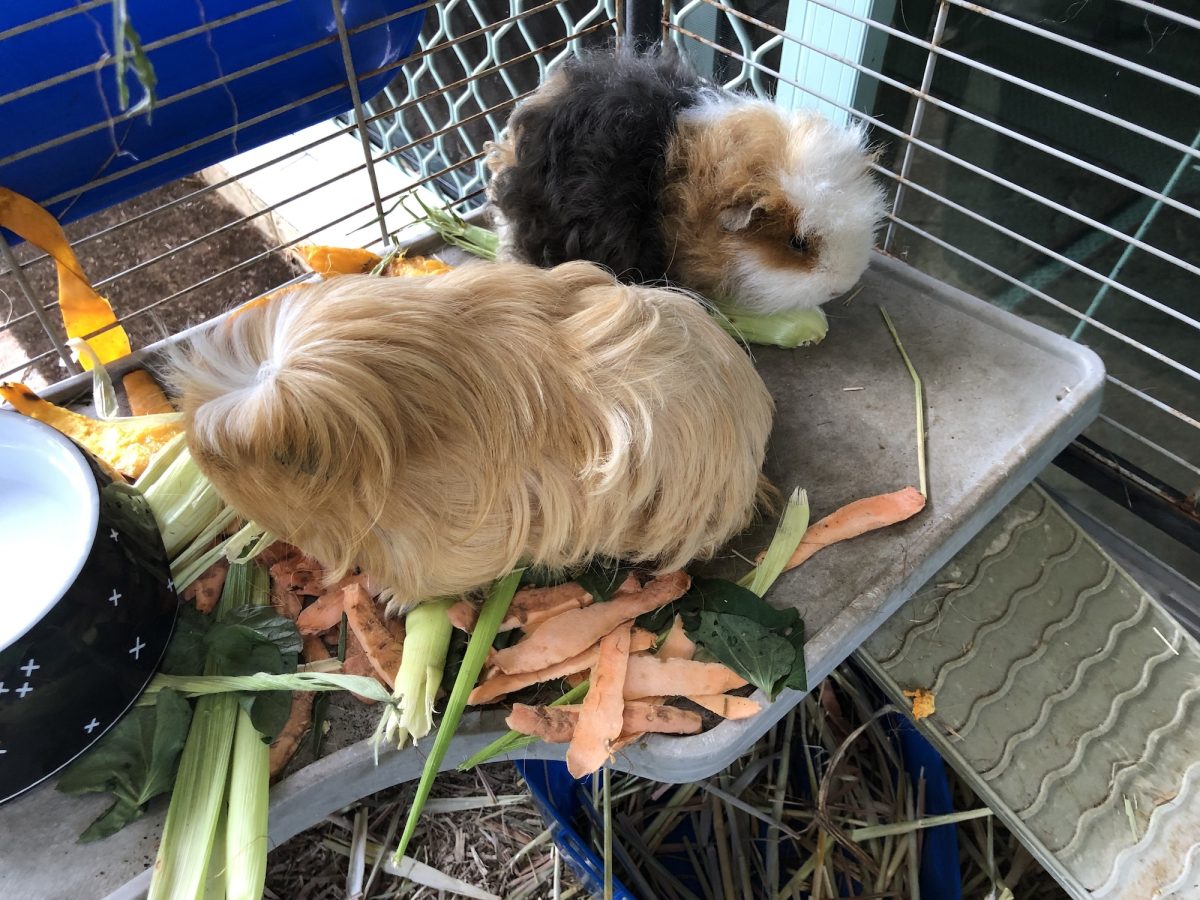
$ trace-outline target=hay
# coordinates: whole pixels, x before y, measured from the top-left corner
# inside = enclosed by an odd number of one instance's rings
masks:
[[[668,787],[626,775],[612,774],[607,801],[612,821],[612,853],[617,877],[639,896],[679,900],[712,896],[807,897],[819,900],[842,896],[920,900],[918,877],[924,829],[948,824],[957,826],[965,897],[1033,896],[1051,898],[1067,896],[954,776],[956,814],[924,816],[924,781],[914,789],[906,777],[895,779],[901,761],[887,731],[889,706],[879,709],[870,682],[847,664],[810,694],[747,754],[718,776],[698,784]],[[579,831],[601,856],[605,837],[595,815],[578,823]]]
[[[936,820],[924,815],[924,787],[892,776],[901,764],[869,681],[850,664],[840,667],[727,771],[698,784],[665,785],[611,772],[606,792],[597,777],[591,815],[575,824],[598,858],[605,858],[605,820],[611,821],[609,854],[615,875],[639,897],[687,900],[719,896],[821,898],[854,897],[920,899],[917,877],[924,829],[939,823],[956,825],[964,897],[1002,899],[1008,897],[1066,898],[1066,894],[955,775],[949,772],[956,813]],[[526,790],[511,764],[497,763],[468,773],[446,772],[439,777],[412,849],[417,860],[482,891],[512,900],[587,896],[559,858],[544,824],[525,796]],[[363,899],[438,896],[437,891],[391,875],[375,864],[375,845],[394,848],[397,827],[407,813],[412,784],[382,792],[272,852],[266,896],[272,900],[345,899],[348,886],[364,885]],[[364,838],[355,844],[354,823],[365,821]]]
[[[507,898],[551,898],[558,854],[513,765],[499,762],[469,773],[445,772],[438,779],[409,852],[417,861],[485,893]],[[427,898],[454,896],[389,873],[385,868],[416,787],[413,782],[375,794],[273,850],[269,858],[265,898],[269,900],[345,900],[349,896],[365,898]],[[578,888],[573,876],[559,868],[560,896]],[[376,852],[379,847],[389,848],[382,856]],[[348,888],[363,888],[355,895]]]

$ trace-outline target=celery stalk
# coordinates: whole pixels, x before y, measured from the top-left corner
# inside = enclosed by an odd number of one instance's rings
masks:
[[[165,688],[172,688],[188,699],[203,696],[230,692],[295,691],[325,692],[336,691],[349,691],[386,704],[392,703],[391,693],[374,677],[348,675],[337,672],[321,672],[307,671],[277,675],[261,673],[252,675],[230,676],[211,675],[201,676],[179,676],[159,674],[154,677],[137,703],[138,706],[153,705],[159,692]]]
[[[150,459],[146,467],[133,485],[144,494],[149,486],[159,480],[167,470],[182,454],[187,452],[186,434],[180,432],[159,449]]]
[[[732,303],[722,301],[716,303],[715,317],[724,329],[734,337],[747,343],[792,348],[817,344],[826,337],[829,328],[825,313],[819,308],[792,310],[767,315],[750,312]],[[416,221],[426,224],[445,242],[485,259],[495,259],[499,248],[498,234],[488,229],[469,224],[450,210],[430,207],[418,195],[417,200],[424,213]]]
[[[230,692],[205,696],[198,700],[182,755],[159,845],[148,900],[192,900],[202,893],[217,832],[219,816],[227,798],[231,751],[233,747],[239,707],[238,697]],[[231,566],[216,614],[219,619],[267,591],[266,571],[256,566]]]
[[[222,806],[226,796],[226,785],[239,701],[234,694],[217,694],[203,697],[198,700],[182,755],[155,862],[148,900],[179,900],[196,897],[203,888]]]
[[[225,848],[223,841],[218,840],[214,842],[208,865],[208,874],[204,882],[202,900],[226,900],[227,887],[226,876]],[[225,834],[228,817],[228,803],[222,805],[217,827],[217,835]]]
[[[221,534],[233,525],[237,518],[237,514],[226,506],[209,524],[206,528],[186,545],[171,562],[172,574],[179,586],[186,587],[186,583],[181,583],[176,574],[203,557]]]
[[[239,704],[230,772],[228,813],[224,840],[227,900],[259,900],[263,895],[266,874],[268,841],[269,745],[254,726],[247,710]],[[264,606],[270,603],[267,573],[262,567],[252,566],[251,591],[246,599],[249,605]],[[233,566],[233,570],[251,568],[247,566]]]
[[[495,582],[482,606],[435,737],[424,767],[394,859],[397,863],[402,859],[416,828],[422,809],[428,797],[466,705],[468,696],[476,682],[503,619],[515,594],[523,570],[517,569]],[[449,620],[445,611],[447,607],[442,607],[441,616],[449,629]],[[406,651],[409,634],[409,630],[406,634]]]
[[[828,322],[823,310],[819,307],[787,311],[766,315],[753,313],[731,304],[722,302],[717,304],[717,321],[731,335],[752,344],[769,345],[792,348],[820,343],[828,334]]]
[[[265,882],[268,846],[269,746],[251,722],[249,714],[239,704],[233,745],[229,785],[229,809],[224,842],[226,870],[227,896],[230,900],[261,900]]]

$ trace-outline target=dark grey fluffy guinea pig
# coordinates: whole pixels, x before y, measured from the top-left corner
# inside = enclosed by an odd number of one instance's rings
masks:
[[[500,238],[500,256],[547,267],[578,258],[599,263],[627,282],[669,281],[715,299],[727,299],[758,313],[817,306],[853,287],[867,265],[876,225],[883,213],[882,192],[870,174],[871,155],[862,128],[840,128],[812,110],[786,110],[771,103],[708,85],[669,44],[667,50],[590,52],[555,66],[536,92],[516,107],[499,142],[488,145],[489,197]]]

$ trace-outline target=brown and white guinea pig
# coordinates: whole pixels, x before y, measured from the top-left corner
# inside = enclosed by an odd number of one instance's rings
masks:
[[[193,459],[233,509],[323,562],[331,582],[358,566],[385,589],[393,610],[479,587],[522,562],[569,568],[597,555],[648,563],[665,572],[710,554],[748,524],[765,484],[760,474],[773,411],[771,397],[745,354],[691,297],[679,292],[623,285],[596,265],[577,262],[546,270],[515,263],[480,263],[428,278],[338,277],[296,289],[241,312],[192,341],[170,362]]]
[[[852,288],[867,266],[875,228],[883,213],[883,194],[868,170],[873,157],[861,128],[840,128],[813,111],[789,111],[762,100],[716,88],[702,81],[670,45],[662,52],[603,51],[572,58],[555,68],[536,92],[516,108],[499,143],[489,145],[487,163],[493,174],[488,191],[503,257],[548,266],[583,258],[603,265],[623,280],[646,283],[666,279],[714,299],[725,299],[760,313],[814,307]]]

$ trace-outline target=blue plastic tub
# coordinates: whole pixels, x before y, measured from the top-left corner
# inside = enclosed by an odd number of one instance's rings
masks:
[[[565,764],[556,761],[530,760],[515,763],[531,792],[532,797],[565,861],[588,891],[597,896],[603,890],[603,863],[575,828],[580,813],[598,823],[599,813],[591,803],[591,778],[575,781],[567,771]],[[906,775],[915,789],[919,777],[925,777],[925,814],[935,815],[953,812],[949,783],[942,758],[905,717],[892,715],[887,717],[893,739],[902,753]],[[923,837],[920,871],[921,896],[933,900],[961,900],[961,881],[955,825],[948,825],[925,830]],[[618,900],[654,900],[633,891],[614,878],[614,897]],[[677,868],[668,860],[660,859],[685,886],[699,892],[701,887],[689,878],[687,868]],[[679,841],[679,834],[673,833],[666,838],[667,842]],[[792,771],[803,773],[805,766],[797,765]],[[853,896],[852,890],[844,890],[843,896]]]
[[[128,0],[129,20],[139,35],[156,72],[158,108],[121,120],[113,62],[96,69],[113,47],[111,6],[107,3],[48,22],[41,20],[75,8],[78,0],[14,0],[0,4],[0,34],[33,25],[0,40],[0,184],[45,204],[62,222],[77,219],[267,142],[347,111],[352,105],[330,0]],[[376,71],[410,54],[422,24],[424,11],[372,24],[418,4],[419,0],[341,0],[363,99],[376,95],[397,73]],[[126,78],[132,106],[142,99],[143,91],[130,70]],[[98,179],[101,183],[78,194],[78,188]],[[226,77],[225,85],[202,86]],[[106,125],[110,115],[119,119],[112,127]]]

